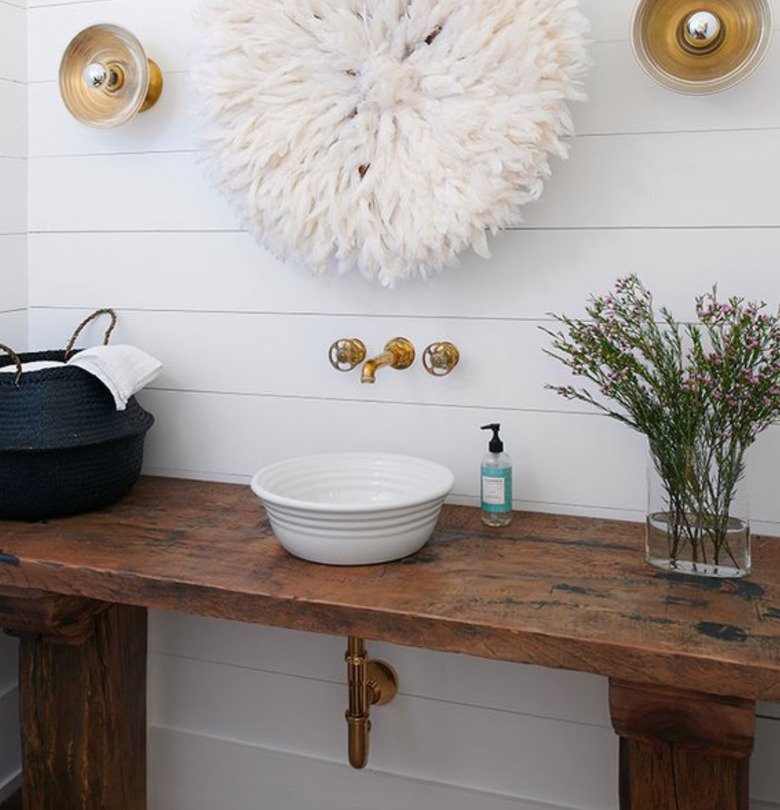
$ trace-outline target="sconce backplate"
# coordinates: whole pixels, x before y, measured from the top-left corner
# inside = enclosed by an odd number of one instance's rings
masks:
[[[637,60],[647,74],[664,86],[681,93],[694,94],[708,94],[728,89],[744,79],[757,68],[768,50],[773,28],[772,12],[768,0],[660,0],[640,0],[635,10],[632,25],[632,42]]]

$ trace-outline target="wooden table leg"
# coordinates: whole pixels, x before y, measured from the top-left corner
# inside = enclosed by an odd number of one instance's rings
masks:
[[[22,735],[24,807],[29,810],[146,810],[146,691],[147,611],[143,608],[105,604],[84,599],[35,592],[12,595],[11,589],[0,590],[0,624],[20,638],[20,719]]]
[[[723,697],[680,689],[614,681],[610,682],[610,707],[613,726],[620,737],[620,810],[749,810],[749,761],[755,735],[755,702],[751,700]]]

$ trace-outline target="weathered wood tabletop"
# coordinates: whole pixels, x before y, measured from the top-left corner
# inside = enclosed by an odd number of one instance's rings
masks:
[[[780,700],[780,539],[754,538],[754,575],[744,580],[716,581],[653,570],[643,561],[643,528],[640,524],[517,512],[506,530],[483,527],[476,508],[445,507],[434,537],[417,555],[395,563],[354,568],[315,565],[290,557],[275,540],[261,504],[247,486],[144,477],[122,501],[100,512],[41,523],[0,522],[0,584],[93,598],[105,602],[153,607],[340,635],[356,635],[414,646],[597,673],[615,678],[754,699]]]

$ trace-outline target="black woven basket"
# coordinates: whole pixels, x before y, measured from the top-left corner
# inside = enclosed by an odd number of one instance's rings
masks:
[[[124,411],[117,411],[111,393],[97,378],[73,365],[28,373],[0,373],[0,519],[36,520],[94,510],[115,501],[133,485],[140,475],[145,434],[154,422],[153,416],[142,408],[133,396]],[[82,327],[99,314],[110,313],[112,321],[104,340],[106,344],[117,317],[109,310],[98,310],[79,326],[65,350],[16,354],[0,344],[9,355],[0,357],[0,368],[14,363],[21,370],[21,364],[39,360],[66,361]]]

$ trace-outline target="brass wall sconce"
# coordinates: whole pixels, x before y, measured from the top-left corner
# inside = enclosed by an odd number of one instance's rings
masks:
[[[71,40],[62,57],[59,73],[60,93],[69,112],[81,123],[98,128],[108,128],[120,125],[153,106],[162,92],[163,81],[161,71],[155,62],[147,58],[138,38],[119,26],[104,24],[85,28]]]
[[[398,690],[398,681],[396,673],[390,665],[383,661],[370,659],[367,655],[363,638],[349,636],[346,656],[348,689],[348,709],[346,713],[348,732],[348,755],[350,766],[360,770],[368,763],[370,723],[370,709],[372,705],[385,705],[393,700]]]
[[[459,351],[455,345],[447,341],[428,345],[423,353],[423,364],[427,372],[432,375],[438,377],[448,375],[458,364],[460,357]]]
[[[689,94],[710,94],[731,88],[754,71],[766,55],[772,37],[773,21],[770,0],[641,0],[635,10],[632,23],[632,43],[637,60],[647,74],[662,85],[677,92]]]

